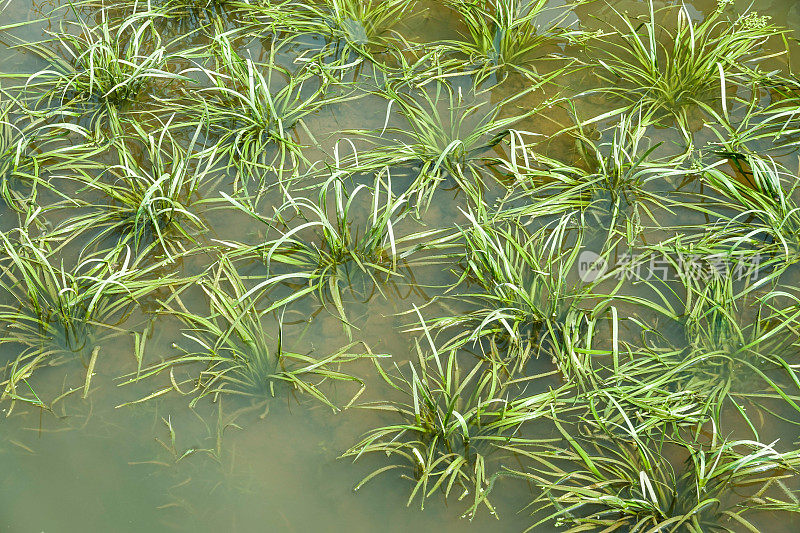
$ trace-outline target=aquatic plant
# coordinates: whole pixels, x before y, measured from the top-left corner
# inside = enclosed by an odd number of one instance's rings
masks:
[[[405,40],[394,28],[410,13],[416,4],[416,0],[315,0],[308,2],[294,1],[284,2],[275,9],[271,6],[253,6],[251,11],[264,27],[282,34],[288,39],[318,48],[320,54],[349,62],[363,58],[376,60],[375,52],[394,49],[393,45],[406,45]],[[320,36],[325,44],[313,43]]]
[[[166,311],[179,318],[184,326],[183,336],[197,346],[197,351],[184,350],[179,356],[156,363],[139,371],[130,381],[139,381],[167,371],[173,376],[182,366],[195,367],[197,363],[206,365],[198,375],[189,379],[192,384],[191,391],[183,391],[173,377],[174,386],[161,391],[161,395],[174,389],[182,393],[195,395],[191,405],[208,396],[215,398],[221,394],[241,395],[263,400],[274,397],[280,384],[286,385],[289,391],[307,394],[334,409],[338,409],[320,388],[323,383],[334,381],[355,383],[360,386],[353,399],[361,393],[363,382],[358,378],[340,371],[340,364],[371,356],[366,348],[362,354],[349,352],[359,343],[352,344],[319,359],[310,355],[286,351],[283,347],[280,321],[275,327],[275,337],[267,333],[267,315],[278,307],[274,304],[264,309],[258,309],[258,297],[255,290],[246,288],[244,281],[230,261],[223,257],[210,276],[199,279],[197,284],[205,294],[209,307],[208,315],[199,315],[186,308],[177,293],[170,298],[176,307]]]
[[[455,488],[459,500],[471,494],[472,503],[465,514],[471,517],[483,506],[494,514],[494,508],[489,500],[494,483],[497,454],[503,456],[505,445],[542,444],[546,439],[539,441],[521,436],[521,426],[548,418],[554,405],[558,403],[558,390],[516,397],[514,383],[506,377],[499,362],[489,367],[480,361],[463,366],[456,349],[438,351],[426,329],[424,342],[429,346],[429,353],[416,342],[416,364],[410,361],[407,373],[395,364],[396,376],[380,370],[380,374],[387,383],[403,395],[404,400],[375,402],[364,406],[371,409],[394,412],[400,421],[368,431],[361,440],[342,456],[357,459],[369,453],[387,456],[391,463],[372,472],[357,485],[356,490],[377,476],[400,468],[413,485],[407,505],[419,497],[422,509],[426,500],[440,490],[446,499]]]
[[[216,33],[213,45],[215,65],[213,69],[200,69],[211,83],[210,87],[201,89],[196,93],[202,100],[202,108],[194,101],[186,111],[202,118],[212,132],[220,134],[216,142],[219,155],[227,157],[227,163],[238,169],[242,176],[242,185],[247,192],[247,182],[251,175],[257,178],[262,188],[269,184],[264,181],[270,172],[280,180],[283,175],[306,161],[294,128],[304,127],[303,119],[328,105],[342,100],[343,96],[337,97],[331,94],[335,90],[327,79],[314,73],[312,66],[308,65],[296,72],[291,72],[280,66],[276,58],[279,49],[275,40],[271,42],[268,60],[264,65],[238,53],[227,33]]]
[[[212,34],[214,26],[221,21],[235,21],[239,14],[251,7],[250,0],[82,0],[74,6],[83,11],[85,18],[96,16],[101,11],[105,11],[112,20],[123,20],[133,14],[149,14],[152,18],[153,24],[160,35],[176,36],[177,40],[167,44],[168,48],[179,42],[188,42],[198,35],[205,37]],[[192,51],[191,56],[207,56],[205,43]]]
[[[8,234],[0,234],[4,256],[2,288],[13,296],[18,308],[11,310],[4,318],[7,323],[16,322],[13,327],[27,328],[32,323],[36,325],[37,337],[53,337],[65,350],[80,351],[87,342],[89,330],[98,325],[111,324],[117,321],[119,312],[155,288],[144,276],[156,267],[141,268],[133,258],[130,250],[120,247],[103,256],[88,258],[72,269],[53,265],[55,251],[47,240],[40,238],[34,239],[18,230],[18,243],[12,242]],[[18,313],[19,322],[12,318]]]
[[[0,196],[5,204],[18,212],[28,211],[35,203],[39,189],[45,189],[59,195],[57,190],[45,179],[40,179],[44,168],[49,174],[68,169],[75,173],[82,173],[102,166],[91,160],[98,153],[88,140],[92,136],[86,129],[67,122],[57,122],[31,114],[14,98],[0,90]]]
[[[454,332],[448,343],[457,346],[467,345],[487,336],[505,340],[515,348],[510,350],[512,357],[552,350],[552,343],[560,343],[561,325],[574,305],[590,290],[591,284],[585,285],[578,279],[578,256],[582,249],[582,237],[570,235],[571,214],[532,232],[518,221],[481,223],[470,213],[466,213],[470,225],[462,230],[464,249],[459,280],[449,291],[454,294],[453,298],[473,304],[471,308],[454,316],[436,317],[430,321],[432,327]],[[466,287],[454,290],[463,282]]]
[[[307,281],[307,287],[295,293],[294,299],[313,292],[325,306],[331,305],[349,330],[343,295],[347,288],[353,289],[353,285],[362,286],[365,278],[379,291],[382,284],[391,278],[402,276],[400,268],[425,241],[435,235],[437,231],[424,231],[408,235],[396,235],[394,227],[405,215],[406,196],[394,197],[391,192],[391,178],[385,185],[377,178],[372,189],[360,184],[349,193],[343,182],[335,174],[322,185],[316,202],[303,198],[291,198],[277,209],[273,219],[264,218],[235,199],[228,197],[233,206],[276,231],[278,235],[254,246],[237,243],[225,243],[233,249],[232,257],[255,255],[264,261],[269,269],[268,275]],[[371,201],[366,206],[362,201],[363,195],[371,195]],[[290,267],[288,273],[281,266]]]
[[[45,237],[33,238],[21,229],[8,234],[0,233],[0,288],[4,296],[11,296],[11,302],[0,305],[0,319],[4,332],[0,342],[0,346],[21,345],[22,352],[8,364],[10,371],[0,384],[3,388],[0,399],[25,400],[17,390],[36,368],[51,361],[53,357],[65,354],[78,354],[85,363],[90,349],[96,349],[104,338],[113,333],[114,325],[123,322],[132,311],[136,303],[173,276],[169,275],[154,283],[151,275],[156,266],[143,267],[137,263],[130,249],[118,248],[103,256],[90,257],[71,267],[57,260],[57,250]]]
[[[594,222],[586,230],[591,233],[605,231],[609,240],[618,228],[631,243],[648,222],[658,225],[659,213],[671,211],[681,200],[674,189],[689,175],[696,171],[684,165],[685,155],[656,157],[663,144],[651,142],[648,133],[649,118],[640,111],[622,115],[616,123],[600,133],[600,140],[594,139],[589,130],[590,126],[576,117],[576,125],[566,131],[574,140],[576,163],[570,163],[549,157],[527,143],[521,136],[517,137],[510,153],[498,166],[507,171],[515,183],[511,194],[505,199],[501,215],[508,218],[532,216],[555,215],[577,211],[581,212],[584,218]]]
[[[713,153],[734,158],[742,158],[754,154],[776,154],[783,155],[797,146],[800,129],[800,100],[795,93],[800,89],[794,80],[789,81],[789,95],[773,98],[769,105],[763,105],[764,98],[783,89],[780,76],[775,76],[761,82],[753,81],[744,93],[749,93],[745,99],[735,94],[726,95],[726,105],[719,109],[704,103],[698,105],[712,119],[704,125],[718,140],[709,147]]]
[[[509,127],[539,110],[538,106],[526,113],[501,118],[501,111],[508,100],[495,105],[486,101],[476,88],[469,89],[467,93],[445,81],[435,81],[431,85],[406,91],[400,86],[387,86],[382,95],[389,100],[387,115],[396,106],[405,121],[404,127],[387,127],[378,132],[368,134],[367,138],[378,146],[361,156],[360,168],[381,168],[390,164],[396,166],[413,166],[414,178],[408,189],[409,196],[414,196],[417,211],[427,209],[437,188],[442,185],[451,183],[461,189],[475,205],[480,205],[488,171],[485,164],[493,159],[489,154],[509,133]],[[528,89],[534,91],[538,85]]]
[[[467,33],[462,33],[462,40],[444,42],[443,46],[462,53],[475,63],[482,64],[488,73],[497,68],[515,71],[529,77],[535,77],[538,71],[533,64],[535,60],[547,57],[546,47],[556,42],[566,42],[583,34],[580,30],[561,29],[560,25],[569,13],[566,9],[562,15],[556,15],[546,24],[542,22],[548,9],[546,0],[523,1],[519,0],[448,0],[447,4],[461,16],[467,29]]]
[[[24,148],[27,144],[28,140],[22,131],[12,123],[11,115],[12,103],[3,100],[0,104],[0,194],[7,205],[14,205],[18,198],[11,186],[11,182],[18,167]]]
[[[58,8],[37,1],[29,17],[10,4],[12,22],[0,26],[3,73],[0,114],[0,400],[27,428],[31,412],[74,421],[73,410],[100,407],[120,392],[103,385],[103,396],[73,403],[79,389],[88,398],[96,368],[136,396],[116,402],[126,406],[154,401],[169,434],[164,464],[183,487],[188,462],[224,456],[223,433],[282,398],[300,400],[315,425],[322,411],[355,408],[376,380],[357,422],[370,424],[343,455],[368,468],[357,489],[377,479],[407,485],[407,505],[442,497],[468,518],[496,514],[530,490],[534,527],[576,531],[767,531],[766,513],[783,520],[797,511],[798,447],[784,438],[797,423],[800,318],[797,162],[800,84],[790,61],[795,42],[767,17],[720,0],[717,9],[649,2],[603,8],[592,3],[507,0],[307,0],[80,0]],[[178,413],[166,397],[185,398],[194,417],[218,416],[204,436],[177,447]],[[328,454],[349,431],[335,421],[318,450]],[[11,428],[0,440],[27,449]],[[234,476],[213,493],[241,490]],[[195,471],[211,484],[219,482],[198,462]],[[374,364],[377,374],[369,381],[360,372]],[[374,354],[367,341],[397,358]],[[346,334],[342,349],[330,339]],[[46,40],[27,42],[42,29]]]
[[[696,414],[711,418],[717,428],[727,427],[724,413],[737,414],[757,439],[761,423],[751,419],[746,406],[757,405],[761,414],[772,413],[782,418],[781,409],[797,410],[797,374],[789,362],[796,348],[796,335],[800,313],[797,297],[786,291],[774,287],[782,272],[765,260],[759,265],[748,255],[727,259],[725,254],[703,256],[690,248],[676,248],[670,243],[652,248],[677,276],[684,291],[680,309],[669,304],[669,293],[675,291],[664,286],[661,305],[634,298],[662,318],[650,323],[638,321],[644,329],[642,350],[633,353],[614,368],[614,380],[653,390],[659,389],[690,394],[697,407]],[[671,325],[682,332],[682,336],[668,336],[662,332]]]
[[[168,62],[178,57],[167,51],[154,25],[155,12],[136,12],[118,23],[101,9],[99,23],[91,26],[80,18],[77,22],[62,21],[60,31],[51,33],[52,42],[26,43],[25,47],[50,63],[50,66],[27,77],[24,88],[32,107],[39,109],[62,107],[65,112],[82,114],[87,112],[89,121],[115,114],[120,107],[132,103],[149,86],[161,85],[187,79],[179,73],[167,70]],[[75,25],[77,31],[72,30],[71,25]]]
[[[169,125],[174,115],[163,126],[156,137],[146,132],[143,125],[133,122],[132,126],[136,134],[131,139],[119,138],[110,146],[119,163],[109,166],[102,176],[88,179],[84,176],[68,176],[82,186],[81,193],[85,194],[91,190],[102,193],[105,203],[91,203],[78,198],[69,200],[64,208],[89,207],[89,211],[66,219],[56,231],[71,238],[86,232],[93,232],[88,247],[109,237],[118,245],[130,245],[135,252],[142,255],[156,248],[170,258],[183,250],[181,240],[194,242],[194,233],[205,229],[201,220],[191,208],[198,204],[197,192],[210,172],[214,159],[214,151],[193,153],[201,130],[198,126],[186,148],[181,147],[170,133]],[[139,156],[139,149],[143,149],[144,157]]]
[[[636,432],[628,419],[621,425],[609,424],[601,418],[589,417],[585,420],[591,433],[571,434],[559,423],[559,428],[568,445],[553,452],[546,461],[541,461],[542,451],[525,455],[530,460],[530,470],[514,472],[537,484],[543,491],[531,504],[533,509],[547,516],[530,527],[529,531],[546,523],[556,523],[570,532],[631,528],[639,530],[698,531],[709,530],[731,532],[743,530],[760,531],[745,515],[763,510],[777,509],[798,512],[796,498],[782,482],[796,471],[799,458],[796,451],[780,452],[775,449],[775,443],[767,444],[751,441],[712,441],[709,445],[672,438],[664,434]],[[686,458],[682,468],[676,468],[666,458],[669,450]]]
[[[694,22],[685,7],[666,7],[665,11],[676,11],[677,23],[674,30],[658,23],[655,9],[651,0],[649,18],[645,23],[640,23],[623,14],[619,14],[620,23],[619,40],[607,40],[611,47],[598,57],[598,65],[603,72],[602,79],[608,84],[601,90],[630,101],[632,106],[644,106],[647,115],[655,116],[660,113],[673,116],[686,138],[690,140],[689,110],[692,105],[718,96],[719,105],[725,106],[726,86],[731,83],[747,84],[756,75],[748,64],[765,58],[766,54],[759,55],[766,40],[780,32],[778,28],[768,23],[762,24],[753,23],[756,12],[747,13],[731,21],[724,13],[723,6],[712,12],[700,23]]]
[[[797,188],[796,177],[778,166],[774,159],[753,154],[725,154],[730,156],[738,176],[732,176],[716,167],[707,168],[703,175],[705,182],[723,199],[720,209],[733,209],[735,214],[721,217],[724,222],[719,223],[721,233],[739,242],[752,245],[766,255],[773,254],[781,255],[789,262],[800,252],[798,237],[800,233],[800,208],[795,201]]]

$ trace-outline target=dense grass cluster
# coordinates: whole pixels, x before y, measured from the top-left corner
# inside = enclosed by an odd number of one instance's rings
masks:
[[[85,394],[101,347],[129,343],[130,360],[117,371],[122,386],[146,386],[151,392],[126,404],[145,403],[165,395],[187,395],[192,406],[223,398],[264,409],[275,396],[320,402],[334,410],[369,409],[380,422],[341,456],[380,464],[356,486],[392,473],[409,486],[408,504],[444,497],[466,516],[500,512],[508,490],[531,492],[520,529],[546,527],[567,531],[769,531],[768,513],[799,513],[800,450],[778,427],[800,425],[800,189],[797,146],[800,129],[800,81],[791,69],[791,34],[765,17],[721,0],[699,18],[682,4],[644,2],[639,13],[615,11],[611,2],[602,28],[583,26],[576,16],[591,0],[556,7],[542,0],[315,0],[187,1],[89,0],[53,11],[51,28],[39,42],[15,42],[11,25],[1,31],[36,67],[29,72],[2,72],[0,104],[0,399],[9,414],[20,403],[46,408],[61,392],[39,387],[38,377],[77,361],[87,366]],[[368,325],[375,314],[391,315],[406,345],[389,345]],[[446,38],[430,38],[431,26],[447,29]]]

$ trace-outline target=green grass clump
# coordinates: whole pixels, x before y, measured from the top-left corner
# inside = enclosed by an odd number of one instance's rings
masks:
[[[344,301],[347,289],[353,294],[356,287],[363,287],[367,281],[380,291],[380,285],[393,278],[402,276],[401,267],[419,247],[419,243],[434,235],[436,231],[425,231],[408,235],[396,235],[394,227],[404,216],[405,196],[394,197],[391,192],[391,182],[385,185],[376,179],[372,190],[361,184],[349,193],[340,179],[334,175],[322,185],[316,202],[303,198],[293,198],[278,208],[273,219],[264,218],[235,199],[228,197],[234,206],[273,229],[278,235],[254,246],[230,243],[234,256],[256,256],[261,258],[270,270],[267,278],[307,280],[307,287],[295,293],[293,298],[297,299],[308,293],[316,293],[323,305],[331,306],[349,330]],[[361,197],[371,194],[371,200],[366,206]]]
[[[756,240],[756,245],[761,247],[765,256],[776,255],[784,257],[789,264],[800,254],[800,208],[797,204],[797,177],[779,166],[774,159],[753,154],[739,154],[731,158],[738,175],[732,175],[714,167],[707,169],[703,176],[706,183],[725,200],[721,204],[734,212],[727,215],[728,222],[722,231],[735,241],[749,244]]]
[[[102,166],[92,159],[98,151],[85,142],[91,135],[86,129],[67,122],[57,122],[30,112],[18,101],[0,91],[0,196],[5,204],[21,214],[34,208],[39,189],[47,189],[59,194],[42,175],[45,168],[50,175],[67,169],[78,174]]]
[[[0,291],[11,298],[11,303],[0,305],[0,323],[4,331],[0,346],[22,346],[23,350],[9,365],[5,378],[0,384],[3,388],[0,400],[33,401],[23,395],[28,388],[21,385],[38,367],[52,362],[55,357],[65,354],[78,354],[84,361],[93,349],[132,313],[138,301],[156,289],[172,276],[154,282],[151,275],[155,266],[143,267],[138,264],[129,249],[121,248],[113,250],[105,256],[91,257],[70,268],[57,260],[57,252],[48,241],[42,238],[33,238],[20,230],[11,234],[0,233]]]
[[[178,295],[172,296],[177,308],[167,311],[181,320],[184,327],[183,336],[197,346],[197,351],[183,350],[183,354],[142,369],[133,380],[137,381],[168,370],[172,374],[182,366],[194,367],[197,363],[206,365],[197,376],[189,379],[193,389],[183,394],[194,394],[193,405],[206,396],[217,397],[221,394],[239,395],[264,400],[275,396],[278,384],[286,385],[290,391],[307,394],[336,410],[337,408],[320,388],[323,383],[332,381],[349,382],[364,386],[361,380],[339,370],[340,365],[369,355],[348,353],[353,344],[320,359],[304,354],[285,351],[282,344],[281,324],[277,324],[275,337],[267,333],[267,316],[276,306],[258,309],[257,291],[246,288],[245,283],[227,259],[221,258],[219,267],[210,276],[197,281],[206,297],[209,307],[208,315],[199,315],[186,308]],[[180,390],[180,383],[174,386]]]
[[[194,148],[201,129],[196,129],[193,137],[185,149],[169,134],[169,124],[165,125],[157,137],[147,133],[142,125],[134,123],[135,137],[127,142],[123,137],[111,146],[119,162],[109,167],[100,177],[88,179],[84,176],[73,176],[83,187],[80,193],[99,192],[104,196],[105,203],[90,203],[79,199],[70,201],[68,205],[70,209],[76,205],[89,208],[89,212],[67,219],[58,230],[73,236],[77,233],[92,232],[91,245],[110,237],[116,246],[130,245],[137,254],[143,255],[154,249],[167,255],[169,259],[185,250],[182,241],[195,242],[194,234],[204,229],[204,224],[191,208],[200,203],[197,193],[209,173],[214,157],[213,150],[195,155]]]
[[[550,14],[546,0],[523,1],[519,0],[450,0],[446,3],[462,18],[467,30],[459,41],[446,42],[445,46],[466,55],[472,61],[481,65],[488,73],[499,68],[518,72],[529,77],[536,77],[537,71],[533,64],[535,60],[547,57],[548,53],[546,47],[560,41],[567,42],[572,38],[579,37],[582,32],[574,30],[559,29],[559,25],[568,13],[558,15],[546,24],[541,23]]]
[[[620,15],[622,26],[619,33],[620,42],[610,40],[612,47],[597,60],[608,85],[602,90],[631,101],[631,106],[642,106],[648,115],[665,114],[673,116],[686,137],[690,139],[689,113],[690,107],[713,99],[725,105],[727,85],[733,83],[747,85],[752,79],[761,77],[754,69],[758,67],[751,62],[764,59],[765,54],[758,55],[765,41],[779,33],[779,29],[751,12],[733,20],[727,18],[721,6],[699,23],[693,21],[685,7],[664,9],[677,12],[677,23],[673,29],[659,24],[651,0],[649,20],[641,24],[626,15]]]
[[[475,205],[481,205],[483,192],[488,186],[487,179],[492,173],[486,166],[497,157],[493,152],[508,134],[514,124],[538,111],[539,106],[525,113],[501,116],[502,109],[509,101],[492,104],[474,87],[465,91],[447,82],[435,81],[429,85],[408,90],[398,86],[387,86],[381,95],[389,101],[387,108],[387,124],[391,110],[397,108],[404,122],[402,126],[384,128],[379,132],[370,133],[367,138],[378,146],[361,157],[361,168],[381,168],[387,165],[410,166],[414,176],[407,193],[414,198],[418,211],[424,211],[430,204],[439,186],[454,185],[461,189]]]
[[[671,438],[667,435],[639,433],[629,424],[615,426],[600,418],[587,418],[590,434],[572,436],[559,425],[568,445],[539,463],[542,453],[528,454],[535,466],[529,471],[517,473],[539,485],[544,493],[531,504],[533,508],[547,517],[533,525],[529,531],[549,521],[569,532],[618,530],[661,531],[760,531],[747,517],[758,512],[782,509],[797,512],[796,499],[783,482],[797,471],[799,457],[796,452],[779,452],[771,445],[750,441],[711,442],[707,445]],[[682,467],[676,468],[665,458],[669,452],[686,457]]]
[[[396,46],[407,46],[406,41],[395,28],[411,14],[417,0],[314,0],[309,2],[295,1],[282,2],[277,5],[253,6],[251,13],[260,21],[260,25],[289,40],[310,48],[323,57],[347,63],[360,63],[362,59],[377,60],[377,54],[386,51],[393,51]]]
[[[470,214],[470,225],[462,231],[465,253],[462,260],[463,270],[459,279],[469,285],[457,292],[457,300],[473,302],[474,308],[454,316],[438,317],[431,322],[434,327],[455,331],[449,342],[458,345],[473,343],[487,336],[503,339],[513,347],[511,354],[527,357],[528,353],[551,350],[553,342],[559,343],[561,325],[569,313],[572,305],[580,300],[581,294],[586,292],[577,276],[577,261],[581,246],[581,236],[574,240],[569,234],[570,216],[565,216],[553,224],[532,232],[519,222],[482,224]]]
[[[215,142],[220,156],[224,156],[228,163],[241,173],[245,190],[251,176],[255,176],[263,188],[267,176],[276,175],[279,179],[303,162],[307,164],[297,130],[308,131],[302,120],[326,106],[342,99],[331,94],[334,90],[326,77],[315,74],[313,66],[308,65],[293,73],[278,64],[277,56],[279,49],[273,40],[271,44],[268,62],[260,63],[239,54],[228,33],[217,33],[212,47],[215,65],[212,69],[202,69],[212,85],[197,92],[202,104],[191,102],[187,107],[186,112],[203,118],[205,123],[219,137]]]
[[[30,334],[33,339],[48,339],[64,350],[80,352],[91,339],[89,333],[95,326],[114,322],[119,311],[130,305],[132,301],[153,289],[152,285],[138,279],[141,273],[124,249],[120,249],[118,255],[89,259],[72,269],[54,265],[51,257],[54,253],[47,241],[35,239],[19,233],[19,244],[13,243],[8,235],[1,234],[4,256],[2,288],[13,295],[17,305],[8,308],[4,321]]]
[[[573,137],[577,159],[573,164],[551,158],[520,140],[512,153],[502,164],[515,180],[514,191],[507,201],[510,207],[504,216],[538,216],[545,213],[560,214],[578,211],[593,223],[586,229],[591,233],[606,231],[610,240],[616,230],[623,227],[629,241],[642,231],[644,224],[657,221],[659,211],[669,211],[679,200],[677,196],[668,194],[675,188],[665,185],[680,182],[691,172],[682,163],[684,155],[668,158],[656,158],[655,154],[663,144],[652,142],[648,136],[648,117],[640,112],[622,115],[617,123],[602,132],[600,141],[592,138],[582,123],[578,122],[577,130],[569,133]]]
[[[137,418],[114,419],[105,408],[151,403],[170,431],[165,462],[179,492],[162,507],[198,507],[185,466],[205,471],[205,458],[230,465],[225,483],[203,474],[221,497],[239,496],[241,470],[226,435],[284,400],[310,425],[306,434],[279,422],[279,438],[312,437],[289,464],[336,451],[367,469],[356,488],[399,482],[407,505],[441,503],[472,521],[499,515],[514,505],[534,514],[532,530],[661,532],[768,531],[798,512],[798,443],[793,441],[800,404],[800,189],[798,185],[800,82],[792,67],[796,43],[767,17],[720,0],[715,7],[665,2],[503,0],[82,0],[60,7],[21,1],[0,28],[3,73],[0,108],[0,403],[24,429],[37,413],[41,433],[67,429],[86,414],[85,431]],[[177,448],[175,433],[187,412],[200,418],[190,449]],[[0,453],[35,445],[11,430],[0,435]],[[134,397],[117,402],[116,377]]]
[[[14,189],[13,184],[26,146],[29,140],[24,131],[14,125],[12,117],[12,103],[3,100],[0,104],[0,194],[7,205],[14,205],[19,196]]]
[[[91,122],[98,118],[112,116],[121,108],[135,101],[148,88],[185,79],[180,74],[166,70],[168,62],[176,58],[167,51],[154,24],[154,14],[150,12],[136,13],[119,22],[110,17],[105,11],[101,11],[101,22],[91,26],[84,21],[62,23],[60,31],[51,34],[51,40],[25,46],[51,64],[48,68],[36,72],[25,80],[25,90],[33,107],[38,108],[62,107],[68,112],[87,113]],[[71,26],[76,25],[75,32]]]
[[[328,28],[329,35],[332,40],[344,43],[346,47],[369,57],[370,48],[385,46],[393,40],[399,40],[402,44],[403,38],[392,29],[403,19],[403,15],[408,15],[416,3],[416,0],[361,1],[357,0],[325,0],[321,2],[308,4],[310,8],[318,20],[324,21]]]
[[[377,469],[361,481],[356,489],[380,474],[400,468],[413,485],[407,505],[419,497],[423,508],[426,499],[440,490],[446,498],[455,490],[459,500],[471,494],[472,503],[466,515],[472,517],[482,505],[494,514],[490,498],[496,471],[495,455],[503,456],[505,446],[512,444],[533,444],[537,441],[521,436],[522,425],[538,423],[548,417],[557,397],[556,391],[514,398],[515,385],[508,379],[499,363],[487,368],[481,361],[463,367],[455,348],[443,353],[437,350],[426,331],[431,350],[427,355],[417,343],[416,364],[410,362],[408,372],[398,371],[393,377],[381,370],[381,375],[388,384],[403,395],[403,400],[368,404],[369,409],[396,412],[399,422],[369,430],[363,439],[343,455],[356,459],[368,454],[379,454],[389,459],[392,464]]]
[[[764,423],[751,417],[754,405],[762,415],[770,413],[784,419],[782,409],[797,410],[797,376],[791,362],[797,349],[796,343],[800,311],[797,296],[773,286],[783,272],[765,260],[744,272],[737,272],[739,266],[722,266],[718,275],[704,276],[698,272],[700,259],[695,259],[691,248],[676,252],[666,246],[660,249],[666,262],[676,272],[685,291],[681,310],[673,309],[669,301],[669,289],[658,295],[662,300],[661,304],[647,304],[664,318],[646,327],[644,350],[634,353],[614,370],[614,379],[652,390],[683,392],[692,396],[696,412],[712,420],[717,428],[726,428],[734,420],[741,420],[757,440]],[[663,334],[665,324],[678,325],[683,338]],[[742,261],[752,261],[752,257],[743,256]]]

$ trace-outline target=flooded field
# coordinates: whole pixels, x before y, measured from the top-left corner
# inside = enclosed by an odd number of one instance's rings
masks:
[[[535,0],[0,0],[0,532],[159,531],[388,531],[666,531],[800,531],[800,212],[800,5],[793,1]]]

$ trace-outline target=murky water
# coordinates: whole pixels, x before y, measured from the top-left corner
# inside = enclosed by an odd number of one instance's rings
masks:
[[[87,367],[78,358],[58,360],[61,364],[39,368],[29,384],[50,410],[17,402],[9,417],[0,417],[0,532],[159,531],[277,531],[286,532],[524,531],[533,521],[524,507],[531,501],[532,489],[522,481],[501,478],[494,490],[499,520],[482,511],[472,522],[460,517],[463,507],[453,498],[450,507],[438,497],[428,499],[421,513],[418,498],[407,507],[409,481],[392,474],[380,476],[353,493],[353,486],[383,463],[375,456],[354,463],[338,457],[376,424],[393,421],[390,413],[379,414],[355,407],[336,413],[316,402],[279,396],[267,407],[230,397],[189,408],[189,399],[173,392],[142,403],[127,405],[171,385],[167,374],[142,383],[123,384],[138,369],[134,349],[138,334],[147,335],[146,364],[177,354],[173,344],[185,343],[177,320],[143,310],[128,319],[112,337],[102,341],[93,379],[84,399]],[[348,316],[358,331],[353,337],[368,344],[374,353],[389,354],[398,362],[413,359],[413,337],[406,330],[415,318],[409,311],[425,304],[453,279],[449,264],[412,267],[409,274],[419,285],[404,280],[382,287],[385,297],[366,285],[346,295]],[[320,148],[305,153],[312,160],[331,154],[342,130],[391,127],[398,116],[387,117],[385,102],[366,98],[327,107],[305,119]],[[34,72],[46,66],[41,60],[15,47],[19,39],[31,41],[43,38],[53,22],[35,22],[54,7],[53,2],[13,0],[0,17],[4,24],[27,21],[32,23],[0,33],[0,72],[21,74]],[[305,305],[294,305],[283,317],[284,341],[292,351],[310,353],[351,342],[339,319],[311,300]],[[198,237],[203,244],[263,237],[263,226],[232,210],[206,203],[197,210],[210,232]],[[459,28],[446,7],[437,2],[425,2],[428,11],[406,29],[409,36],[422,41],[457,37]],[[461,198],[444,192],[422,217],[433,228],[466,223]],[[800,33],[800,4],[792,0],[756,0],[755,9]],[[368,381],[362,402],[391,396],[392,391],[377,377],[371,362],[361,361],[349,369]],[[571,17],[588,30],[614,14],[599,2],[581,7]],[[764,443],[780,438],[793,442],[797,437],[796,426],[767,423],[761,428]],[[529,118],[521,129],[547,135],[559,129],[553,122],[564,116]],[[204,271],[208,257],[201,253],[183,259],[176,265],[184,276]],[[774,522],[768,513],[759,519],[767,531],[798,531],[800,522]],[[646,13],[646,4],[636,0],[611,2],[615,10]],[[17,216],[0,202],[0,231],[17,225]],[[697,212],[662,213],[679,225],[703,219]],[[281,203],[281,191],[271,190],[260,201],[265,214]],[[54,225],[77,213],[70,207],[48,213]],[[697,1],[687,8],[699,18],[717,3]],[[604,102],[582,101],[585,115],[603,113]],[[204,301],[199,291],[187,291],[186,304],[202,309]],[[355,391],[344,383],[331,393],[344,403]],[[12,361],[17,355],[14,345],[1,345],[0,362]],[[668,140],[678,133],[655,128],[648,132],[652,139]],[[244,276],[263,275],[263,264],[252,264],[242,270]],[[577,93],[587,82],[579,72],[568,82]],[[505,97],[503,87],[483,96],[492,103]],[[572,149],[555,140],[549,149],[555,154]],[[521,108],[535,104],[540,94],[517,102]],[[644,237],[655,242],[662,237],[660,227]],[[77,254],[83,243],[75,242],[64,255]],[[277,314],[264,327],[278,332]],[[794,153],[781,161],[794,169]],[[409,231],[419,231],[414,222],[407,221]],[[633,293],[644,295],[647,288],[632,288]],[[220,176],[220,189],[227,186],[226,176]],[[177,374],[178,383],[191,374]],[[311,142],[302,131],[300,142]]]

